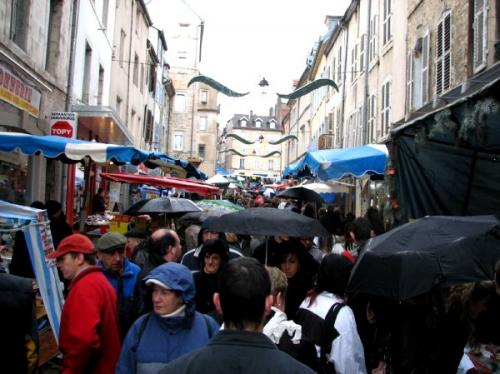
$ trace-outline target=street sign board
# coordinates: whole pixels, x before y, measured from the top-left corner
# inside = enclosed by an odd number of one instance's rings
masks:
[[[52,112],[50,119],[50,135],[54,135],[59,136],[70,138],[76,138],[77,114],[74,112]]]

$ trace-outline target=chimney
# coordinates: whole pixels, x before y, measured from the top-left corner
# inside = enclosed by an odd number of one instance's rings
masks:
[[[253,110],[250,110],[250,116],[249,120],[250,122],[253,116]]]
[[[274,109],[275,108],[271,107],[269,109],[269,117],[273,117],[274,115]]]

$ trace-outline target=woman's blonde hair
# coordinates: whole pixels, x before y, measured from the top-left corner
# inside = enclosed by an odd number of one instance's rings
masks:
[[[286,274],[276,267],[272,267],[266,266],[266,269],[269,275],[271,283],[271,294],[276,295],[279,291],[285,296],[288,284]]]

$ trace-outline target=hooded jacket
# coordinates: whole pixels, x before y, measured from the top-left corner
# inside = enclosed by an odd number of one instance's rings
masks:
[[[171,289],[179,293],[184,304],[184,312],[173,317],[162,317],[153,312],[140,317],[132,326],[125,339],[117,367],[116,373],[132,373],[143,374],[156,373],[167,363],[184,354],[205,346],[211,337],[219,328],[218,324],[209,316],[205,316],[195,310],[195,289],[193,276],[188,268],[180,264],[170,262],[159,266],[151,271],[144,280],[157,280]]]

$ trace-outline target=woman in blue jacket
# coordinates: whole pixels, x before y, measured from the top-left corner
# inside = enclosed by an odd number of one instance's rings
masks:
[[[218,324],[210,317],[196,311],[195,300],[195,289],[193,277],[191,271],[183,265],[169,262],[155,268],[145,278],[145,282],[150,288],[153,305],[153,312],[143,315],[133,324],[124,341],[116,371],[118,373],[132,373],[143,374],[156,373],[169,362],[184,354],[206,345],[209,340],[219,329]]]

